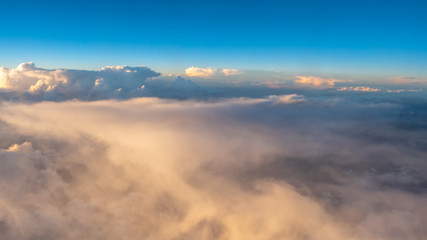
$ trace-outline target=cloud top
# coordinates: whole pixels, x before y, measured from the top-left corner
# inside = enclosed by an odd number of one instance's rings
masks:
[[[37,68],[33,62],[23,63],[13,69],[1,68],[0,83],[1,88],[27,93],[30,98],[39,99],[71,99],[75,98],[84,100],[99,99],[103,99],[115,97],[120,97],[127,98],[131,96],[138,95],[146,80],[160,76],[160,74],[146,67],[112,66],[105,67],[98,71],[58,69],[51,70],[47,69]]]
[[[226,69],[228,68],[220,69],[208,67],[206,68],[192,66],[192,67],[185,69],[185,74],[189,77],[196,77],[207,78],[214,77],[227,76],[231,76],[241,74],[243,73],[243,71],[236,69]]]
[[[343,80],[331,78],[325,78],[313,76],[296,76],[295,79],[296,77],[295,83],[302,85],[309,86],[317,88],[327,88],[335,86],[335,83],[341,82],[345,82]]]

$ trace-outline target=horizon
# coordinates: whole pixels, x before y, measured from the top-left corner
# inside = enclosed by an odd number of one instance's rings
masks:
[[[425,1],[411,1],[403,3],[399,1],[365,1],[351,2],[333,1],[319,2],[315,1],[293,2],[271,0],[259,5],[254,1],[217,1],[213,2],[199,1],[130,1],[119,4],[112,1],[68,2],[55,3],[50,1],[31,2],[27,1],[14,2],[10,1],[3,3],[5,11],[0,17],[2,32],[0,36],[0,66],[11,68],[23,62],[32,61],[45,68],[66,68],[94,70],[109,65],[149,66],[165,74],[179,72],[191,66],[221,68],[233,68],[250,70],[315,72],[345,74],[386,74],[422,77],[427,77],[427,54],[425,25],[427,20],[423,10],[427,7]]]

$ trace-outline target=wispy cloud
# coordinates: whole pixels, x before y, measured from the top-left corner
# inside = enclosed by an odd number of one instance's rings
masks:
[[[409,92],[420,92],[423,90],[421,89],[388,89],[387,92],[394,93]]]
[[[341,91],[352,91],[369,92],[377,92],[382,91],[378,88],[374,88],[367,86],[358,86],[354,87],[345,87],[339,88],[336,90]]]
[[[230,76],[234,75],[243,74],[243,71],[236,69],[222,69],[221,72],[226,76]]]
[[[296,77],[295,83],[307,86],[309,86],[317,88],[327,88],[335,86],[336,83],[340,82],[344,82],[343,80],[332,78],[325,78],[313,76],[295,76],[295,79]]]
[[[271,95],[268,97],[273,103],[274,104],[288,104],[304,102],[306,101],[305,97],[301,95],[294,94],[290,94],[288,95]]]
[[[422,77],[406,76],[398,76],[400,77],[395,77],[391,78],[392,82],[396,84],[427,84],[427,78]]]
[[[71,99],[75,98],[80,99],[101,99],[117,97],[125,97],[137,95],[141,88],[148,79],[159,76],[160,74],[146,67],[112,66],[105,67],[97,71],[58,69],[50,70],[36,67],[34,63],[30,62],[21,64],[16,68],[12,69],[2,68],[1,70],[2,74],[0,80],[2,88],[28,93],[35,99]]]

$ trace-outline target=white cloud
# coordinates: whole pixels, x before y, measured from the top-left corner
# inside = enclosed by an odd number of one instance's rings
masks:
[[[290,94],[288,95],[273,95],[269,96],[269,98],[273,103],[274,104],[289,104],[301,102],[305,102],[307,100],[303,97],[305,96],[294,94]]]
[[[303,95],[293,94],[289,94],[285,95],[272,95],[262,98],[250,98],[246,97],[234,98],[228,98],[225,100],[215,101],[216,104],[221,106],[226,105],[250,105],[263,104],[261,105],[267,104],[271,106],[280,105],[294,104],[297,103],[307,102],[307,101]]]
[[[368,86],[359,86],[355,87],[343,87],[336,90],[341,91],[353,91],[370,92],[377,92],[381,91],[381,90],[377,88],[373,88]]]
[[[215,76],[218,70],[217,69],[208,67],[209,68],[205,68],[195,67],[193,66],[186,69],[185,70],[186,75],[190,77],[203,77],[207,78],[210,77]]]
[[[146,80],[161,75],[146,67],[112,66],[103,67],[100,71],[57,69],[52,70],[37,68],[33,62],[19,64],[17,68],[12,69],[0,68],[0,87],[4,89],[8,89],[20,92],[24,92],[28,93],[37,99],[48,99],[52,100],[63,99],[71,99],[75,98],[89,100],[110,98],[111,97],[120,97],[127,98],[131,96],[136,95]],[[121,89],[119,95],[116,95],[118,89]]]
[[[227,76],[231,76],[241,74],[243,74],[243,71],[236,69],[228,69],[226,68],[222,69],[212,68],[210,67],[204,68],[192,66],[186,69],[185,70],[186,75],[189,77],[198,77],[207,78],[214,77]]]

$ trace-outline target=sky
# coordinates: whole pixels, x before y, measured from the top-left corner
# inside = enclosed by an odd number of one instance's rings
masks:
[[[35,62],[43,68],[99,69],[109,65],[147,65],[162,73],[180,73],[190,66],[309,73],[331,73],[353,75],[362,74],[388,76],[426,76],[427,54],[427,19],[425,12],[427,5],[426,1],[277,1],[269,0],[261,2],[257,1],[120,1],[25,1],[3,1],[0,17],[0,66],[11,68],[23,62]]]

